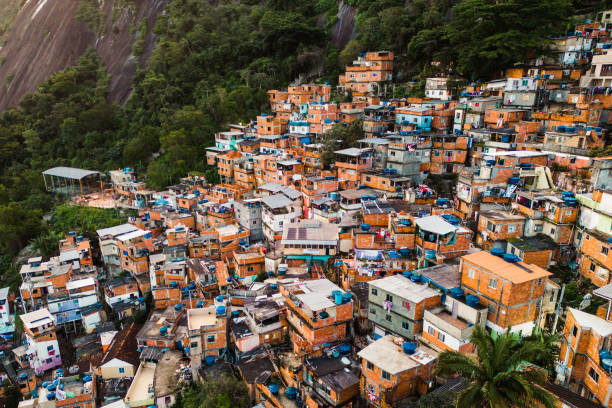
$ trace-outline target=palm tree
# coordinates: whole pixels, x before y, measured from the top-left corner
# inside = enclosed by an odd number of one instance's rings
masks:
[[[455,403],[457,408],[478,408],[527,407],[540,406],[547,408],[555,408],[556,398],[542,387],[546,382],[546,374],[544,370],[537,368],[530,368],[522,369],[518,366],[525,361],[532,361],[538,354],[546,352],[541,344],[537,342],[521,342],[520,338],[506,332],[494,338],[483,329],[478,326],[474,329],[471,340],[476,347],[476,354],[471,356],[452,351],[446,351],[440,354],[438,364],[436,368],[436,374],[446,376],[460,374],[469,384],[466,389],[460,392]]]

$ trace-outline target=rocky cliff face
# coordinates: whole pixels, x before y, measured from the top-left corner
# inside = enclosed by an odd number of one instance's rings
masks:
[[[154,45],[154,38],[152,31],[158,13],[162,11],[167,0],[107,0],[103,1],[91,0],[86,17],[82,17],[84,4],[90,0],[27,0],[13,21],[10,30],[4,37],[0,50],[0,112],[8,107],[16,106],[23,95],[35,91],[37,85],[53,73],[74,64],[80,55],[89,47],[93,47],[103,60],[110,76],[110,99],[122,103],[130,96],[132,82],[138,63],[145,64],[152,52]],[[136,57],[132,54],[134,43],[141,38],[141,55]],[[145,34],[138,30],[144,18],[147,22]]]

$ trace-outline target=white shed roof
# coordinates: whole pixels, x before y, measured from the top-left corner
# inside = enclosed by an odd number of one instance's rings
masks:
[[[79,180],[87,176],[95,174],[99,174],[99,172],[95,171],[81,169],[77,168],[67,167],[55,167],[47,170],[43,171],[43,174],[47,175],[60,177],[72,179]]]
[[[428,216],[416,219],[415,222],[419,228],[423,230],[441,235],[445,235],[458,230],[458,227],[450,223],[445,220],[440,216],[436,215]]]

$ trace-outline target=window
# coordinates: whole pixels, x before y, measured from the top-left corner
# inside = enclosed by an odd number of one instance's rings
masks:
[[[376,315],[376,310],[374,308],[370,308],[369,312],[374,315]]]
[[[391,302],[393,302],[393,296],[388,294],[386,296],[386,301]]]
[[[494,231],[494,225],[491,221],[487,221],[487,229],[490,231]]]
[[[391,322],[392,320],[392,316],[389,314],[387,314],[385,318],[386,318],[387,321]]]
[[[607,257],[608,253],[608,248],[604,246],[602,246],[601,250],[601,254],[604,255],[606,255]]]
[[[578,331],[577,326],[573,326],[572,332],[572,336],[575,337],[577,336]]]
[[[542,278],[539,278],[538,281],[538,285],[541,285],[542,283]]]
[[[365,180],[367,181],[365,182],[370,182],[371,181],[371,177],[370,176],[366,176]]]
[[[207,343],[211,343],[215,342],[216,338],[215,339],[215,335],[211,335],[207,336]]]
[[[383,379],[388,380],[390,380],[390,373],[387,372],[383,370],[382,373],[382,375]]]
[[[543,229],[543,225],[535,225],[534,227],[534,231],[537,232],[542,231]]]
[[[430,326],[427,330],[428,334],[433,335],[431,336],[435,335],[435,330],[434,328]]]
[[[410,330],[410,326],[408,322],[404,321],[403,323],[402,321],[402,328],[406,330]]]
[[[556,231],[555,228],[551,228],[550,233],[552,235],[554,235]]]
[[[589,268],[591,272],[595,272],[596,266],[594,263],[591,263],[590,266],[590,268]]]
[[[377,290],[376,288],[372,288],[371,290],[371,294],[376,296],[377,294]]]
[[[253,272],[254,271],[254,267],[253,266],[249,266],[248,268],[248,272]]]
[[[491,303],[489,304],[488,305],[488,312],[492,314],[494,314],[496,309],[495,306],[495,304]]]
[[[599,379],[599,374],[595,371],[593,367],[591,367],[589,371],[589,376],[593,381],[597,383]]]
[[[488,284],[490,288],[495,289],[497,288],[497,285],[498,283],[496,279],[491,279],[493,278],[489,279],[489,284]]]
[[[119,373],[121,374],[125,373],[125,368],[123,367],[119,367]]]
[[[468,274],[467,272],[468,278],[473,279],[475,278],[475,273],[474,269],[468,269]]]
[[[191,342],[191,348],[196,348],[198,347],[198,343],[196,342]]]
[[[445,340],[445,334],[444,334],[440,332],[438,332],[438,340],[441,340],[439,341],[444,342]]]
[[[512,233],[516,232],[516,225],[508,225],[508,233]]]
[[[373,371],[374,369],[374,364],[368,361],[366,362],[366,366],[368,370]]]

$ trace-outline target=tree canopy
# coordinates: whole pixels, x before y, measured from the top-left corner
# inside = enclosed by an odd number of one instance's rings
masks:
[[[446,351],[440,354],[435,374],[449,376],[459,374],[470,384],[457,395],[456,408],[473,408],[532,407],[536,405],[548,408],[556,407],[556,398],[541,386],[547,381],[546,371],[533,366],[521,367],[525,362],[530,362],[550,352],[540,341],[522,341],[517,335],[506,333],[493,337],[480,326],[476,326],[471,337],[471,341],[476,347],[476,355],[472,356],[453,351]]]

